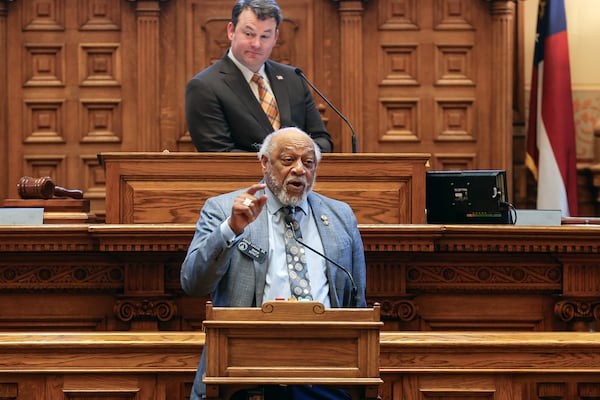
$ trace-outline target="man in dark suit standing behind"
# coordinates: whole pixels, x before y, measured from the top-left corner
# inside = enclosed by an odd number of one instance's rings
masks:
[[[231,20],[227,26],[227,34],[231,44],[229,49],[223,57],[191,79],[186,86],[185,104],[187,123],[193,143],[198,151],[207,152],[247,151],[256,152],[266,136],[274,130],[285,127],[297,127],[308,133],[317,144],[322,152],[333,152],[333,143],[325,127],[308,86],[295,72],[295,67],[268,60],[279,36],[279,25],[282,20],[281,11],[275,0],[238,0],[233,7]]]

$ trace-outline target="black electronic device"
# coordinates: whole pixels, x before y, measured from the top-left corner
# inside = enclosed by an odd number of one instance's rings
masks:
[[[436,224],[511,224],[511,216],[507,191],[506,174],[505,170],[461,170],[457,171],[426,171],[426,211],[427,223]]]

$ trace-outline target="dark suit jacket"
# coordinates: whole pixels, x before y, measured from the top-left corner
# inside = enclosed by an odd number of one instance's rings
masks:
[[[185,100],[186,118],[192,141],[198,151],[207,152],[245,151],[256,152],[263,140],[273,129],[267,117],[240,70],[227,55],[195,76],[187,83]],[[334,151],[331,138],[325,127],[308,86],[295,72],[295,68],[268,60],[265,65],[265,70],[277,102],[280,114],[281,127],[296,127],[308,132],[324,153]]]

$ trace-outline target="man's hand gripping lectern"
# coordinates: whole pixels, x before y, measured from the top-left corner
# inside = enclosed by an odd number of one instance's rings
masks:
[[[378,386],[382,383],[379,373],[379,360],[380,308],[377,304],[372,308],[343,308],[325,309],[320,302],[296,301],[271,301],[258,308],[213,307],[211,302],[207,302],[206,319],[203,324],[205,332],[206,360],[207,367],[204,382],[207,387],[207,399],[227,400],[236,391],[264,385],[293,384],[324,385],[344,389],[355,399],[378,399]]]

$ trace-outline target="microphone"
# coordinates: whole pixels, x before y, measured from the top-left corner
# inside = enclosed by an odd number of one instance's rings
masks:
[[[357,146],[357,139],[355,131],[353,127],[349,121],[319,90],[314,84],[310,82],[304,74],[301,69],[295,67],[295,73],[301,77],[322,99],[326,102],[349,127],[352,133],[352,153],[358,153]]]
[[[290,214],[285,215],[285,222],[291,229],[297,242],[323,258],[334,265],[341,270],[348,276],[350,280],[352,285],[351,298],[351,307],[357,307],[357,288],[353,277],[348,270],[339,264],[320,252],[300,240],[301,236],[300,232],[295,228],[298,224],[294,217]]]

